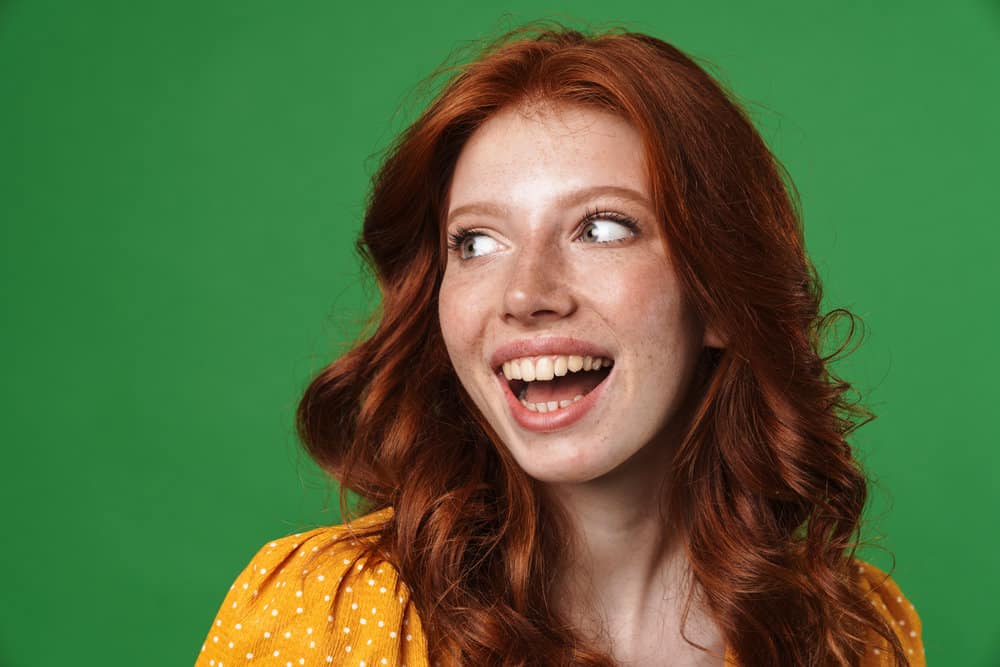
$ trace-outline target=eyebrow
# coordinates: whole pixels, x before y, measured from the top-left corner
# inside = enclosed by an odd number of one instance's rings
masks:
[[[602,185],[584,188],[566,193],[556,200],[556,206],[561,207],[573,206],[592,198],[603,195],[610,195],[637,203],[649,209],[651,208],[649,201],[639,192],[633,189],[619,186]],[[447,221],[449,223],[459,216],[470,214],[480,214],[501,217],[510,214],[510,209],[506,206],[491,202],[475,202],[457,207],[448,214]]]

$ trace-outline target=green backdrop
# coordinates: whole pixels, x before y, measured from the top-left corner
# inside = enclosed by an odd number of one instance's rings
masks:
[[[875,480],[868,533],[896,557],[895,577],[923,617],[928,659],[946,665],[1000,665],[999,579],[996,575],[998,441],[991,411],[999,365],[991,341],[999,320],[995,310],[1000,98],[1000,6],[995,2],[869,3],[733,2],[496,2],[374,3],[226,1],[68,2],[0,1],[0,219],[2,226],[3,447],[0,654],[1,665],[112,664],[176,665],[192,663],[230,581],[263,542],[313,524],[338,522],[336,503],[323,476],[299,450],[292,429],[293,408],[308,379],[353,336],[370,300],[352,247],[377,154],[418,111],[408,101],[415,85],[457,47],[522,20],[552,16],[573,23],[628,23],[708,60],[743,99],[801,190],[810,250],[826,283],[826,306],[851,308],[867,323],[865,344],[838,369],[857,386],[879,419],[858,431],[853,441]],[[887,568],[887,552],[867,551],[865,557]]]

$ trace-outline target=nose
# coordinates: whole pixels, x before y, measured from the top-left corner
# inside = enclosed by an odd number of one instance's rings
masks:
[[[570,315],[577,307],[573,285],[570,279],[569,262],[560,249],[558,242],[550,238],[539,238],[516,250],[516,259],[511,264],[502,306],[503,319],[529,325],[556,320]]]

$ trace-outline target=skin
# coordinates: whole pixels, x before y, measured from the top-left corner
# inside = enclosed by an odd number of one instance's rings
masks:
[[[685,567],[683,548],[649,499],[662,497],[661,484],[679,436],[678,412],[704,346],[722,347],[719,337],[701,323],[684,298],[653,209],[641,135],[627,121],[611,113],[580,106],[502,109],[479,128],[462,148],[448,193],[446,223],[449,235],[462,227],[476,232],[466,247],[471,257],[450,250],[439,298],[440,323],[450,359],[463,386],[526,473],[543,484],[548,496],[563,507],[572,523],[573,544],[559,589],[564,612],[587,636],[600,637],[620,664],[721,665],[724,645],[718,631],[696,604],[689,617],[686,635],[717,653],[714,657],[691,646],[680,637]],[[489,360],[493,350],[510,341],[547,336],[569,336],[601,345],[611,353],[615,364],[597,404],[581,420],[547,433],[524,429],[513,419]],[[606,217],[581,226],[581,222],[594,208],[626,215],[639,225],[636,233]],[[600,185],[629,189],[634,197],[600,192],[567,204],[566,197]],[[493,210],[468,208],[481,202],[495,205]]]

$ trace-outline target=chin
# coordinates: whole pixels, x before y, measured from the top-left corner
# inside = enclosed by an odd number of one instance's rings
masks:
[[[580,451],[549,452],[550,456],[539,456],[537,451],[533,450],[529,455],[514,457],[518,464],[527,475],[540,483],[553,484],[584,484],[599,479],[619,468],[625,461],[597,460]]]

